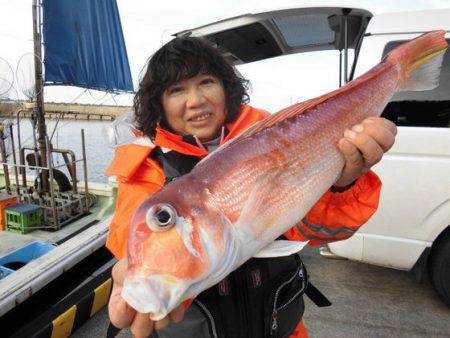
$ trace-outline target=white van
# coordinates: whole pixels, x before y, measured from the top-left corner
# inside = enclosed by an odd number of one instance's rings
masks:
[[[399,126],[397,143],[374,169],[384,182],[379,210],[374,217],[349,240],[330,244],[329,248],[333,254],[356,260],[403,270],[411,270],[420,278],[428,268],[434,285],[443,301],[450,305],[450,52],[446,52],[439,87],[432,91],[424,92],[407,92],[395,95],[384,111],[383,116],[392,120]],[[290,9],[244,15],[181,32],[176,35],[203,36],[214,42],[228,59],[236,65],[289,54],[323,50],[337,50],[340,61],[340,80],[346,82],[366,71],[381,61],[384,55],[399,44],[424,32],[436,29],[445,29],[450,43],[450,9],[383,14],[374,17],[368,10],[338,7],[315,7]],[[352,63],[348,55],[354,55]]]
[[[404,270],[412,270],[419,278],[428,267],[433,284],[441,297],[450,307],[450,54],[447,50],[442,67],[439,87],[431,91],[421,92],[404,92],[396,94],[386,108],[382,116],[394,121],[398,127],[398,135],[395,145],[384,158],[374,169],[384,182],[379,210],[350,240],[329,244],[332,253],[363,262]],[[443,29],[447,31],[446,38],[450,44],[450,9],[382,14],[372,18],[366,30],[356,64],[355,78],[379,62],[387,52],[403,42],[413,38],[424,32],[436,29]]]

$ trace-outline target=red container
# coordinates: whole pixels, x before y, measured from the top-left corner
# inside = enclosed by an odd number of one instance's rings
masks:
[[[4,194],[0,194],[0,231],[4,231],[6,227],[5,210],[7,207],[12,206],[17,204],[17,197],[14,195]]]

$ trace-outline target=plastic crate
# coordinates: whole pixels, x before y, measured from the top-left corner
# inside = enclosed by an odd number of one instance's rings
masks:
[[[31,261],[42,256],[55,248],[55,245],[47,243],[39,242],[33,242],[26,245],[7,254],[0,257],[0,279],[1,279],[12,273],[16,270],[25,265]]]
[[[37,227],[41,226],[41,218],[42,212],[40,207],[34,205],[24,204],[16,204],[18,205],[7,207],[5,210],[5,215],[7,227],[7,231],[14,232],[24,234],[33,231]]]
[[[0,194],[0,231],[2,231],[6,229],[6,225],[5,210],[7,207],[12,206],[17,204],[17,197],[14,195],[4,194]]]

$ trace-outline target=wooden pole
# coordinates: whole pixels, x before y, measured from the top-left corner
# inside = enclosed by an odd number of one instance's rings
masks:
[[[47,167],[46,138],[46,128],[45,121],[43,84],[42,65],[42,58],[41,45],[42,41],[41,28],[41,0],[33,0],[32,12],[33,18],[33,36],[34,48],[35,82],[36,104],[38,135],[38,143],[41,163],[35,164],[38,166]],[[49,186],[48,175],[48,170],[42,170],[42,190],[48,191]]]

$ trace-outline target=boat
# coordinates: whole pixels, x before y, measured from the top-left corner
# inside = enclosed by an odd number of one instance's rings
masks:
[[[53,146],[47,130],[44,112],[44,88],[53,85],[75,86],[117,93],[134,91],[116,0],[97,2],[86,1],[82,2],[46,0],[32,0],[35,79],[34,96],[25,106],[33,124],[34,137],[32,146],[22,144],[20,126],[25,112],[22,108],[14,112],[17,130],[10,124],[0,124],[0,227],[0,321],[3,336],[30,337],[60,337],[67,336],[107,303],[111,287],[110,272],[115,260],[104,246],[117,195],[117,184],[113,179],[106,184],[88,182],[85,131],[80,129],[80,141],[82,145],[82,154],[75,154],[71,149],[59,149]],[[54,156],[61,156],[64,160],[63,164],[55,165]],[[13,149],[8,157],[5,143],[9,140]],[[79,179],[80,165],[85,175]],[[60,171],[61,167],[67,168],[68,175]],[[16,157],[15,140],[18,140]]]

